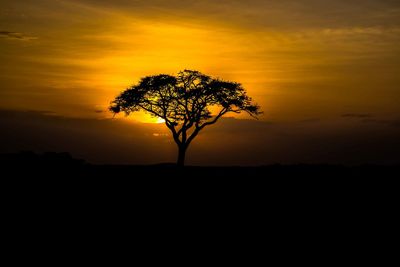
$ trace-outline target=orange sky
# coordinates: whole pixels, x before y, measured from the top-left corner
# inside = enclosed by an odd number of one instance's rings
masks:
[[[175,161],[176,146],[164,125],[142,113],[129,117],[130,123],[119,117],[113,119],[107,108],[114,97],[144,76],[158,74],[175,74],[182,69],[194,69],[209,75],[242,83],[265,113],[258,122],[243,115],[225,119],[202,132],[190,146],[187,157],[188,164],[213,165],[247,165],[281,163],[400,163],[400,157],[400,33],[400,2],[396,0],[245,0],[169,0],[1,0],[0,11],[0,130],[0,152],[17,152],[21,150],[70,152],[75,156],[96,163],[146,164]]]
[[[173,74],[185,68],[199,70],[207,74],[242,83],[251,95],[262,107],[265,113],[263,120],[274,121],[295,121],[313,118],[332,118],[344,113],[369,113],[387,118],[398,117],[400,109],[400,94],[398,86],[400,81],[400,5],[397,1],[359,0],[347,1],[320,1],[312,0],[256,1],[124,1],[56,0],[19,1],[3,0],[0,9],[0,61],[1,109],[44,110],[67,116],[104,118],[111,116],[106,111],[109,102],[120,92],[143,76],[161,73]],[[146,116],[140,115],[133,117],[140,121],[150,121]]]

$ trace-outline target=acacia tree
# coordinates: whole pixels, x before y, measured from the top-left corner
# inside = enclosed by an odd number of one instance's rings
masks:
[[[127,115],[136,111],[142,110],[155,117],[162,118],[171,132],[174,140],[178,147],[178,157],[177,164],[183,167],[185,160],[186,150],[193,140],[199,133],[204,128],[215,123],[224,115],[230,112],[235,113],[246,112],[254,118],[261,113],[259,106],[253,103],[251,98],[246,93],[245,89],[238,83],[212,78],[197,71],[187,70],[179,72],[177,76],[165,75],[148,76],[141,79],[139,83],[125,90],[111,103],[110,110],[115,114],[123,112]],[[210,107],[218,108],[219,112],[213,115],[210,110]]]

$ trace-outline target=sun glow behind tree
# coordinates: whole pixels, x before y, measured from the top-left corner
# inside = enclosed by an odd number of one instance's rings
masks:
[[[167,75],[163,74],[151,76],[147,76],[141,79],[138,84],[131,87],[122,92],[111,104],[110,111],[115,114],[123,112],[128,116],[138,111],[144,111],[154,117],[163,119],[166,126],[171,132],[173,139],[178,147],[178,157],[177,164],[183,167],[185,160],[186,150],[202,129],[206,127],[214,124],[226,114],[230,113],[239,114],[243,112],[255,118],[262,113],[259,106],[253,102],[252,98],[248,96],[246,91],[241,84],[214,78],[192,70],[185,70],[180,72],[175,76]],[[210,108],[213,107],[219,109],[218,113],[213,114]]]

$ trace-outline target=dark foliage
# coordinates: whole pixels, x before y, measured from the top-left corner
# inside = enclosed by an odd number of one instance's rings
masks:
[[[175,141],[179,148],[178,165],[183,165],[187,148],[202,129],[217,122],[222,116],[228,113],[236,113],[247,112],[250,116],[255,117],[260,114],[260,107],[252,102],[252,100],[246,93],[245,89],[238,83],[225,81],[212,78],[197,71],[184,70],[176,76],[164,75],[149,76],[144,78],[136,85],[129,88],[120,94],[111,104],[110,109],[113,113],[123,112],[128,115],[136,111],[143,110],[155,117],[163,119],[166,125],[170,130]],[[209,109],[213,107],[220,109],[214,117]]]

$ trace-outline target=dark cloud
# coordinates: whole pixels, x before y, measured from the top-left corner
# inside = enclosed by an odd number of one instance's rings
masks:
[[[0,31],[0,38],[16,40],[27,41],[38,39],[37,37],[29,36],[18,32],[4,31]]]
[[[370,118],[374,116],[370,114],[358,113],[345,113],[347,114],[342,114],[341,117],[348,118]]]
[[[373,123],[385,125],[393,127],[400,127],[400,119],[394,119],[390,120],[384,119],[364,119],[363,122],[368,123]]]
[[[400,128],[385,124],[367,123],[357,120],[350,124],[344,119],[345,125],[324,124],[323,121],[312,123],[271,123],[253,120],[241,120],[226,118],[215,125],[204,130],[193,143],[188,152],[188,164],[211,165],[257,165],[279,163],[340,163],[351,164],[374,163],[400,163]],[[2,110],[0,114],[0,124],[2,125],[0,149],[0,153],[27,150],[39,152],[53,151],[58,152],[70,152],[74,157],[81,158],[94,163],[114,163],[147,164],[166,162],[175,162],[176,148],[168,132],[162,124],[149,124],[129,123],[116,119],[77,119],[45,114],[41,112],[19,112]]]
[[[158,129],[158,125],[128,123],[112,119],[87,119],[69,118],[46,112],[36,111],[29,111],[23,112],[4,110],[0,110],[0,123],[3,130],[0,134],[1,143],[0,144],[0,152],[10,152],[23,150],[42,151],[66,151],[92,162],[103,163],[143,163],[173,161],[174,147],[165,136],[154,137],[152,133],[164,133],[163,129]]]
[[[361,122],[366,123],[370,123],[384,125],[392,127],[400,127],[400,119],[389,119],[373,118],[375,117],[371,114],[357,113],[346,113],[348,114],[344,114],[340,117],[347,118],[361,119],[360,120]]]

